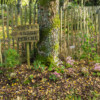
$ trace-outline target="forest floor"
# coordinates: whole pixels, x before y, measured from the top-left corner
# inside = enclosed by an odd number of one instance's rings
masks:
[[[69,74],[68,69],[69,68],[64,69],[64,73],[60,73],[61,78],[55,81],[52,80],[48,77],[54,72],[52,71],[48,71],[47,67],[44,68],[46,69],[42,72],[38,70],[37,71],[33,69],[28,69],[27,65],[25,64],[24,64],[15,68],[13,73],[15,73],[17,74],[15,78],[11,79],[9,77],[9,71],[6,71],[9,69],[0,68],[2,71],[3,69],[3,73],[0,74],[0,100],[17,100],[13,98],[16,98],[19,100],[71,100],[71,97],[73,97],[73,100],[92,100],[93,96],[94,97],[98,98],[93,100],[97,100],[100,100],[100,76],[93,75],[93,71],[92,70],[94,66],[94,62],[90,62],[89,65],[86,61],[82,61],[78,62],[77,60],[77,62],[73,67],[74,71],[70,72]],[[81,72],[82,67],[85,67],[89,69],[89,74],[85,76]],[[33,77],[30,77],[31,74]],[[29,77],[31,78],[29,80]],[[18,98],[22,97],[19,99]]]

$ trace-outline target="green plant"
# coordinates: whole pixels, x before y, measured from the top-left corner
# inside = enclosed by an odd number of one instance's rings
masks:
[[[68,68],[74,67],[73,66],[67,63],[66,66]]]
[[[4,71],[0,70],[0,74],[3,74],[3,72]]]
[[[53,80],[54,81],[55,81],[61,78],[61,75],[57,72],[56,71],[52,73],[49,77],[49,79]]]
[[[55,76],[57,75],[51,74],[49,77],[50,80],[56,81],[58,78]]]
[[[82,73],[85,77],[89,76],[89,73]]]
[[[19,64],[20,64],[19,55],[16,50],[12,49],[9,49],[5,51],[4,54],[5,59],[5,63],[4,63],[6,67],[14,67]]]
[[[97,72],[97,76],[100,76],[100,72]]]
[[[35,61],[34,61],[33,65],[35,70],[37,70],[44,71],[45,69],[45,65],[40,62],[42,61],[37,60]]]
[[[94,57],[94,61],[97,63],[100,63],[100,56],[96,54]]]
[[[90,35],[89,34],[85,34],[84,37],[86,41],[83,43],[81,47],[83,52],[80,58],[83,59],[89,59],[87,60],[92,59],[94,59],[94,55],[96,54],[96,51],[95,47],[92,47],[91,42],[92,41],[94,40],[92,39],[91,41]],[[93,43],[94,46],[97,44]]]
[[[63,66],[57,68],[56,66],[55,71],[57,71],[59,73],[64,73],[64,71],[65,67]]]
[[[100,76],[100,72],[93,72],[92,75],[95,76]]]
[[[29,78],[30,79],[32,80],[34,76],[32,75],[30,75]]]
[[[30,83],[31,81],[28,79],[26,79],[23,83],[26,85]]]
[[[95,72],[93,72],[92,75],[95,76],[98,74]]]
[[[3,62],[2,65],[0,62],[0,67],[4,67],[4,66]]]
[[[66,100],[82,100],[81,97],[82,96],[78,96],[74,94],[70,95],[66,95]]]
[[[48,71],[52,71],[53,69],[53,64],[50,64],[48,68]]]

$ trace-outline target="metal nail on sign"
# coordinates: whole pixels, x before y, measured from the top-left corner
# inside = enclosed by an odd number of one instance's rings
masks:
[[[14,38],[19,42],[37,42],[39,39],[39,25],[37,24],[33,24],[35,25],[22,25],[14,27],[12,34],[13,38]]]

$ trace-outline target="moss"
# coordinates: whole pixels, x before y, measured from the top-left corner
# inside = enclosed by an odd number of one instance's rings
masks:
[[[60,28],[60,22],[59,15],[56,15],[53,20],[53,21],[52,25],[47,28],[43,28],[41,31],[40,38],[41,36],[40,41],[40,42],[46,37],[51,34],[52,29],[59,28]]]
[[[47,59],[47,63],[50,65],[51,64],[55,66],[56,65],[54,61],[54,59],[52,55],[50,55]]]
[[[54,50],[57,51],[58,51],[59,47],[59,43],[56,43],[54,46]]]
[[[53,22],[52,28],[58,28],[59,27],[60,29],[60,22],[59,15],[58,14],[54,17]]]

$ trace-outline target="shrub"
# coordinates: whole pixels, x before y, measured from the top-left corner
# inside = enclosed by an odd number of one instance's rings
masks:
[[[72,58],[73,57],[68,56],[66,59],[66,66],[68,67],[72,67],[73,66],[75,62]]]
[[[50,79],[54,81],[58,80],[59,78],[60,80],[60,76],[61,77],[59,73],[55,72],[49,76],[49,80]]]
[[[45,69],[45,65],[40,62],[42,61],[37,60],[35,61],[34,61],[33,65],[35,70],[37,70],[44,71]]]
[[[65,67],[63,66],[59,66],[61,67],[56,67],[55,70],[56,71],[59,73],[64,73]]]
[[[19,55],[16,50],[12,49],[9,49],[4,52],[5,62],[5,66],[8,67],[14,67],[19,64],[20,64]]]

